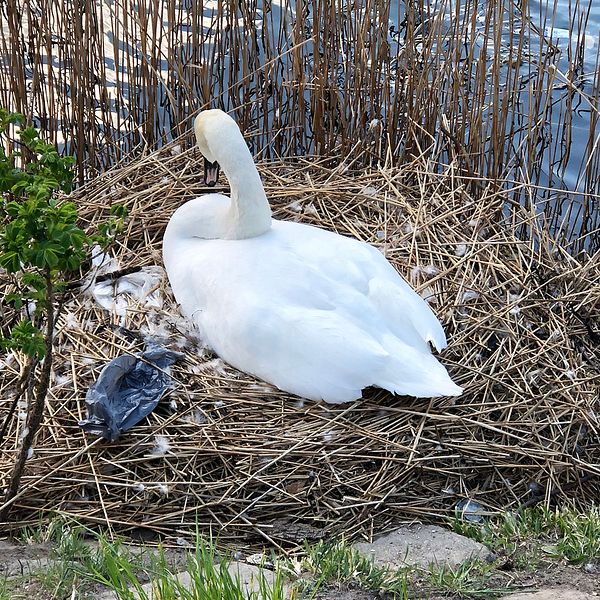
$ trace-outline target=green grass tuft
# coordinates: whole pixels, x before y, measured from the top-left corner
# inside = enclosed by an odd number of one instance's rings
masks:
[[[482,524],[466,522],[458,517],[451,520],[452,528],[457,532],[483,543],[492,549],[514,557],[516,566],[524,566],[529,563],[535,566],[536,560],[545,555],[577,565],[598,561],[600,557],[600,508],[593,504],[584,513],[569,507],[558,509],[549,509],[542,506],[526,509],[520,512],[506,512]]]

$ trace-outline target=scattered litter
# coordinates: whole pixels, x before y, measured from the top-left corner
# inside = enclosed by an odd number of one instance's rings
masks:
[[[114,359],[103,368],[97,380],[89,389],[86,396],[88,418],[78,423],[88,433],[101,436],[110,441],[115,441],[122,432],[126,431],[138,423],[154,409],[161,398],[172,386],[169,367],[184,355],[158,346],[151,345],[139,355],[122,355]]]
[[[108,278],[95,282],[91,289],[91,293],[96,302],[103,308],[116,314],[121,317],[125,316],[130,303],[130,298],[149,308],[162,308],[162,297],[158,288],[165,273],[161,267],[149,266],[134,272],[128,273],[115,278]]]
[[[484,521],[484,507],[475,501],[468,499],[462,499],[457,503],[455,508],[457,513],[459,513],[463,520],[474,523],[480,523]]]
[[[318,211],[313,202],[307,204],[304,208],[304,214],[313,216],[318,217],[319,215]]]
[[[377,195],[377,190],[375,187],[369,186],[365,186],[360,192],[363,196],[372,197]]]
[[[273,568],[273,563],[267,559],[266,555],[262,553],[256,553],[246,557],[246,562],[249,564],[259,566],[266,568]]]
[[[150,453],[150,455],[154,457],[159,457],[164,456],[171,451],[171,446],[167,437],[160,435],[155,435],[154,446]]]
[[[477,292],[473,290],[466,290],[463,292],[462,299],[462,303],[465,303],[475,299],[479,298],[480,294]]]
[[[294,201],[289,204],[285,207],[296,213],[301,213],[303,209],[301,205],[298,201]]]
[[[461,257],[465,255],[466,254],[467,248],[466,244],[462,243],[461,244],[457,244],[455,248],[455,255],[459,257]]]

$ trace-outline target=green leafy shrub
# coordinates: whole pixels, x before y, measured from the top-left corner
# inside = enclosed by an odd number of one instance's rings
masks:
[[[0,337],[0,347],[23,352],[29,360],[11,407],[0,431],[1,442],[20,396],[28,386],[31,376],[35,378],[23,442],[0,514],[1,518],[16,494],[26,458],[42,419],[44,403],[50,379],[56,310],[70,281],[77,276],[94,243],[106,247],[120,231],[126,214],[123,206],[112,206],[111,219],[99,225],[97,233],[88,234],[78,224],[77,206],[65,198],[73,187],[75,158],[68,156],[61,156],[55,147],[44,142],[35,127],[26,127],[23,115],[0,108],[0,265],[7,273],[11,288],[2,299],[3,306],[13,308],[13,318]]]

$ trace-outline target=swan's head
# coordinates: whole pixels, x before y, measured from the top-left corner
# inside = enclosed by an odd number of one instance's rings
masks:
[[[243,150],[247,152],[247,147],[237,124],[228,114],[218,109],[204,110],[196,117],[194,124],[195,133],[198,146],[205,160],[205,184],[212,186],[218,181],[219,166],[226,158],[225,153],[235,154],[241,143],[243,146]]]

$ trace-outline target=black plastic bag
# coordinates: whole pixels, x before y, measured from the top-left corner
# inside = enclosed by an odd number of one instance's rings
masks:
[[[101,436],[111,442],[116,440],[121,433],[131,428],[152,412],[165,393],[172,388],[172,380],[170,376],[170,366],[184,355],[153,344],[137,356],[123,355],[114,359],[103,368],[98,379],[88,390],[86,397],[88,418],[78,423],[88,433]]]

